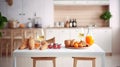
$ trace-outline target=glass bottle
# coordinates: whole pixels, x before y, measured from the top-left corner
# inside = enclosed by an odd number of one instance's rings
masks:
[[[94,39],[92,33],[92,27],[88,27],[88,31],[85,39],[87,44],[90,46],[94,44]]]
[[[75,18],[74,21],[74,27],[77,27],[77,22]]]
[[[72,27],[74,27],[74,24],[75,22],[73,18],[72,23]]]
[[[70,27],[72,27],[72,20],[70,18],[69,24],[70,22]]]

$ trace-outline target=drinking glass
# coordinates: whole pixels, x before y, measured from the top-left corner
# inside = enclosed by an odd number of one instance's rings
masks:
[[[79,34],[79,36],[80,40],[84,41],[85,32],[83,28],[81,28]]]

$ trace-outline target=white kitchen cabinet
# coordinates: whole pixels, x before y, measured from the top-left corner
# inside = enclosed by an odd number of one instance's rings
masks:
[[[49,0],[23,0],[22,4],[23,3],[22,5],[23,7],[22,6],[23,14],[26,14],[22,17],[26,19],[24,19],[25,23],[28,19],[29,18],[30,18],[34,19],[35,17],[35,13],[37,18],[38,16],[40,18],[40,22],[38,22],[42,24],[42,27],[49,27],[53,26],[53,1],[51,0],[47,1]]]
[[[22,17],[21,13],[22,15],[22,0],[14,0],[13,5],[11,6],[7,5],[7,12],[6,10],[7,14],[7,18],[11,20],[16,20],[23,21]]]
[[[0,11],[4,14],[6,14],[7,18],[11,20],[13,20],[11,19],[17,20],[22,23],[26,23],[25,24],[27,23],[29,18],[35,19],[33,18],[35,18],[34,14],[35,15],[36,12],[36,17],[41,17],[40,18],[40,22],[42,23],[43,27],[52,27],[54,25],[53,21],[54,23],[53,18],[53,0],[13,0],[13,4],[14,5],[10,6],[5,2],[4,1],[0,1],[0,6],[1,4],[0,9]],[[4,6],[3,2],[6,4]]]
[[[22,10],[23,10],[23,14],[26,14],[22,17],[26,19],[24,20],[25,22],[29,19],[27,18],[33,18],[31,19],[35,18],[34,14],[36,13],[36,17],[39,17],[40,18],[40,22],[38,22],[42,24],[42,27],[49,27],[53,26],[53,1],[51,0],[23,0],[23,4],[21,5],[23,5]]]
[[[59,34],[59,43],[63,44],[65,40],[69,40],[70,38],[70,30],[68,29],[60,29],[58,30]]]
[[[108,28],[102,28],[104,29],[100,28],[101,29],[97,28],[99,29],[93,29],[93,35],[95,39],[95,43],[99,45],[102,49],[104,49],[106,53],[112,53],[112,29]]]
[[[7,6],[7,11],[9,12],[7,12],[9,20],[10,19],[18,20],[20,22],[24,23],[28,21],[28,18],[32,18],[34,14],[33,12],[34,8],[34,5],[31,4],[34,2],[30,2],[33,0],[30,1],[26,0],[14,0],[13,5],[11,6]],[[32,7],[31,8],[31,6],[32,6]]]
[[[7,11],[6,13],[7,9],[7,5],[6,7],[7,3],[3,1],[0,1],[0,11],[3,16],[7,16]]]
[[[109,5],[109,0],[54,0],[54,4],[57,5]]]

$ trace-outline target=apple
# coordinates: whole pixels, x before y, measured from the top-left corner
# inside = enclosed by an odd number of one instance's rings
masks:
[[[48,47],[50,49],[54,48],[53,47],[52,44],[49,44]]]
[[[61,48],[61,44],[58,44],[57,47],[59,50]]]
[[[54,49],[57,49],[57,43],[54,43],[53,46]]]

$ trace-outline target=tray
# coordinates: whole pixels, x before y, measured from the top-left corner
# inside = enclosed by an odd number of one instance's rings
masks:
[[[85,47],[77,47],[79,48],[71,47],[66,47],[64,48],[73,49],[84,49],[90,47],[88,46],[89,47],[83,46]]]

